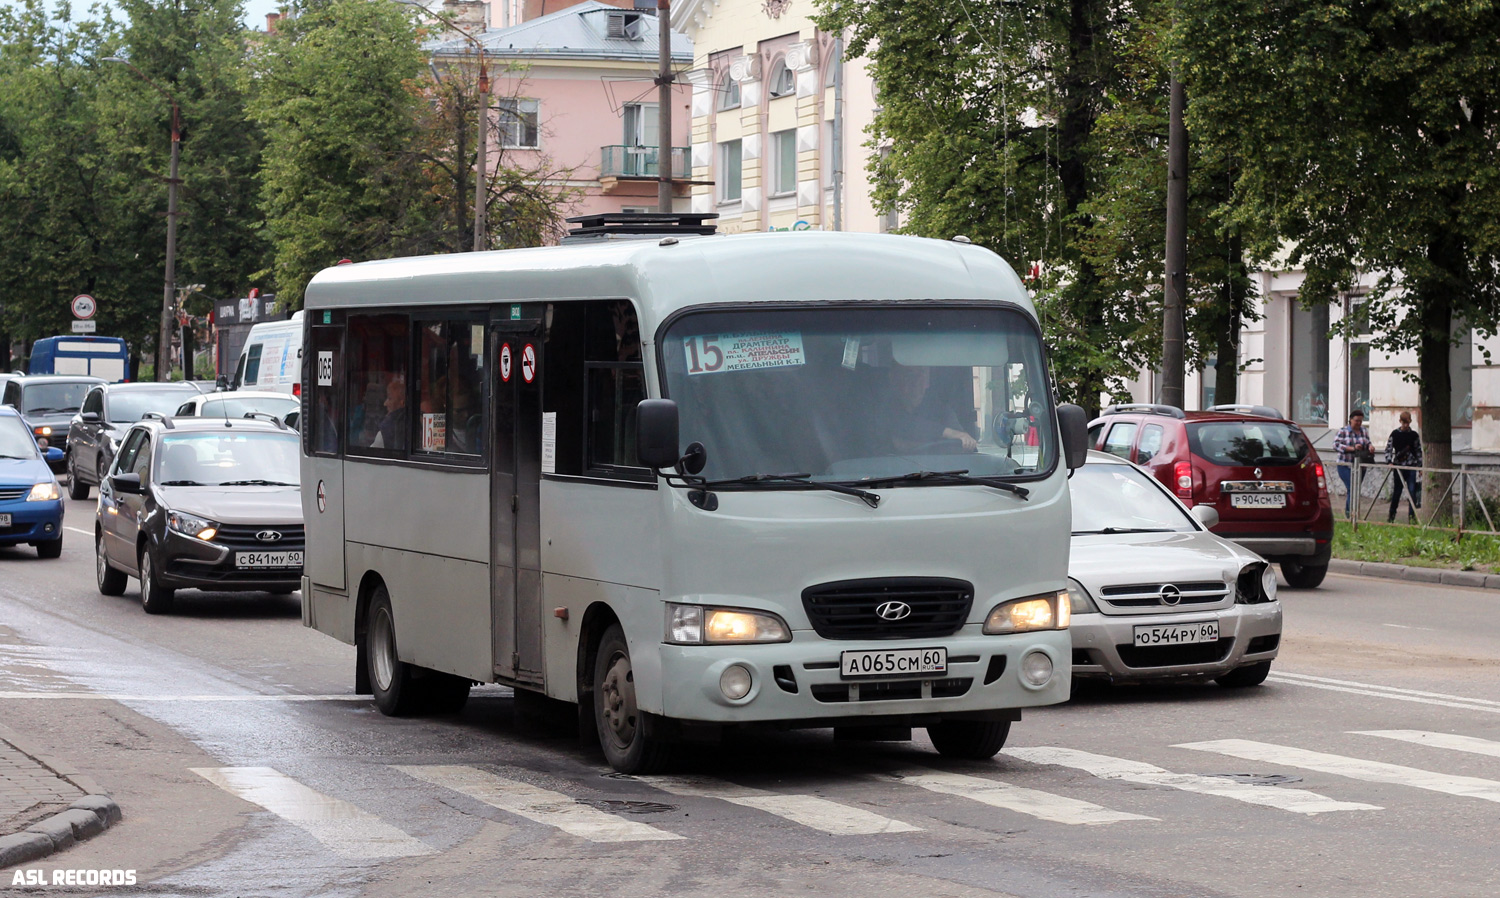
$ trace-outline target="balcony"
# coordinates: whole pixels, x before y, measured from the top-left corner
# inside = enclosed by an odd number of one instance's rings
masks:
[[[656,181],[660,176],[658,164],[659,152],[658,147],[611,145],[602,147],[599,178],[605,193],[611,192],[620,182],[635,181]],[[691,153],[688,147],[673,147],[671,161],[674,186],[686,181],[691,174]]]

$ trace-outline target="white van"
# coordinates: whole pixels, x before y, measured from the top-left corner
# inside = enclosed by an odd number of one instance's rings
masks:
[[[280,392],[297,395],[301,392],[300,373],[303,344],[303,311],[297,311],[289,320],[259,323],[253,326],[239,357],[230,386],[230,390],[254,390]]]

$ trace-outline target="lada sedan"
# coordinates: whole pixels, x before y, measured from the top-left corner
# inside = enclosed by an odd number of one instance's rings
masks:
[[[96,571],[100,593],[121,596],[131,575],[140,581],[142,605],[147,613],[169,612],[177,589],[192,588],[217,591],[259,590],[286,595],[299,587],[304,558],[304,531],[299,489],[299,435],[280,422],[261,419],[157,418],[138,422],[125,433],[119,451],[101,485],[96,517]]]
[[[1127,682],[1182,678],[1212,678],[1225,687],[1252,687],[1265,681],[1279,647],[1283,621],[1274,569],[1262,557],[1209,531],[1216,519],[1215,509],[1196,505],[1191,512],[1156,480],[1137,466],[1106,453],[1090,452],[1089,460],[1070,480],[1073,514],[1069,588],[1072,606],[1073,674],[1075,680],[1093,678]]]

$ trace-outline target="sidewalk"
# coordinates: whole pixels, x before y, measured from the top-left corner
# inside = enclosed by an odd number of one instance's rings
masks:
[[[27,740],[0,724],[0,868],[28,863],[98,834],[121,819],[120,809],[91,779],[79,773],[67,763],[42,755]]]

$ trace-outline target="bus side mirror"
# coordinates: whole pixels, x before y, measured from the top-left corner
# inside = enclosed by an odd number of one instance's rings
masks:
[[[1085,463],[1088,451],[1087,416],[1084,410],[1076,404],[1063,404],[1058,406],[1057,413],[1064,459],[1069,470],[1077,469]]]
[[[639,401],[637,419],[637,455],[640,463],[654,469],[668,468],[677,464],[680,458],[678,409],[674,401],[666,399],[646,399]]]

